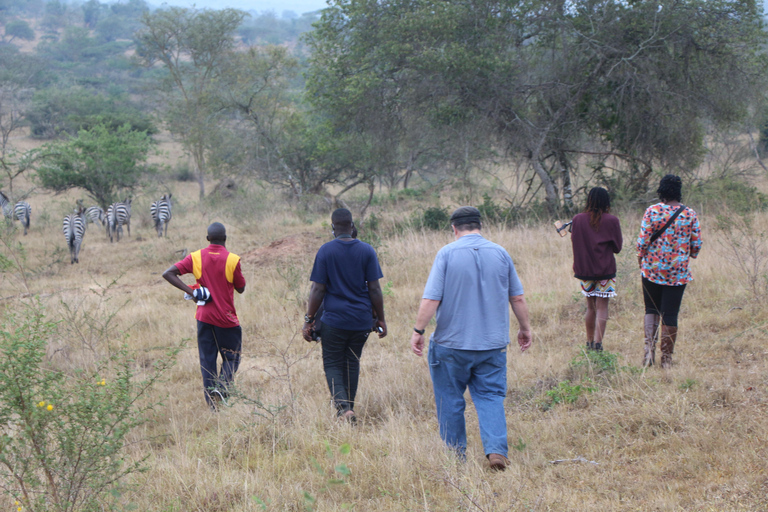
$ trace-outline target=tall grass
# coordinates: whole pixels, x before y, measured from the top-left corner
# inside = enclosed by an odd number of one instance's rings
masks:
[[[714,218],[702,217],[704,248],[692,267],[695,279],[686,292],[681,313],[680,333],[672,370],[616,371],[602,376],[592,366],[574,366],[584,344],[584,303],[572,274],[570,241],[559,237],[547,223],[530,226],[486,227],[484,235],[509,250],[525,287],[534,329],[534,347],[524,354],[509,350],[507,416],[512,465],[506,473],[487,472],[474,410],[468,405],[469,450],[467,463],[460,463],[444,450],[438,434],[426,359],[413,356],[408,343],[420,296],[436,251],[453,240],[449,231],[424,231],[408,226],[392,227],[415,210],[415,203],[373,205],[369,211],[380,219],[379,251],[389,294],[384,298],[390,335],[382,340],[371,336],[364,352],[357,413],[361,423],[355,429],[336,420],[323,375],[320,347],[302,341],[299,330],[315,250],[329,238],[328,216],[291,210],[269,192],[246,192],[232,204],[198,203],[196,183],[173,183],[174,215],[166,238],[158,239],[146,218],[151,197],[138,199],[132,236],[111,245],[102,230],[89,227],[77,266],[60,257],[64,242],[59,219],[78,195],[33,198],[32,233],[7,235],[24,245],[26,286],[13,269],[0,273],[0,312],[23,307],[29,293],[40,296],[47,308],[65,318],[67,309],[91,307],[95,314],[106,310],[104,300],[121,306],[108,327],[126,333],[138,369],[145,368],[172,346],[184,343],[177,362],[151,399],[163,401],[152,422],[133,432],[127,462],[149,456],[150,472],[133,477],[137,490],[121,499],[138,510],[187,511],[315,510],[319,511],[468,510],[768,510],[768,418],[768,365],[766,309],[734,262],[722,231],[713,230]],[[235,301],[244,329],[244,355],[236,381],[241,398],[217,414],[209,412],[203,400],[192,306],[160,274],[184,254],[205,245],[205,226],[218,219],[228,227],[228,249],[241,255],[247,288]],[[642,301],[633,248],[640,217],[623,214],[625,248],[619,256],[618,297],[610,302],[610,319],[604,345],[620,367],[638,367],[642,357]],[[572,399],[544,406],[553,389],[568,390],[582,382],[594,389]],[[768,227],[768,214],[757,213],[752,223],[757,234]],[[75,353],[74,341],[63,340],[59,349]],[[550,461],[581,457],[599,464]]]

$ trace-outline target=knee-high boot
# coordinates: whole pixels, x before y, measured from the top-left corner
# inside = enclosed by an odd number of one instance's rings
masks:
[[[674,352],[674,348],[676,341],[678,330],[677,326],[670,326],[662,325],[661,340],[660,345],[662,354],[661,359],[661,364],[662,368],[670,368],[672,365],[672,355]]]
[[[651,314],[646,314],[644,317],[644,332],[645,338],[644,353],[643,366],[646,367],[652,366],[655,362],[655,353],[656,343],[658,336],[659,321],[660,319],[659,315]]]

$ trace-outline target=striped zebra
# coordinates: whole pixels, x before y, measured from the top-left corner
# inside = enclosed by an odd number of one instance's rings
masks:
[[[3,216],[7,219],[12,219],[13,210],[11,202],[9,198],[0,190],[0,209],[2,209]]]
[[[126,201],[114,203],[108,208],[106,220],[107,224],[107,232],[112,243],[113,237],[116,233],[118,243],[122,232],[122,228],[123,224],[127,227],[128,235],[130,237],[131,199],[124,200]]]
[[[31,207],[26,201],[20,201],[13,205],[8,197],[0,190],[0,209],[2,209],[3,216],[10,221],[15,220],[19,220],[22,224],[24,228],[24,235],[27,235],[30,223]]]
[[[79,263],[79,254],[83,237],[84,237],[86,227],[85,212],[82,208],[78,208],[77,212],[68,215],[64,218],[62,230],[70,252],[71,260],[71,264]]]
[[[14,212],[15,218],[20,221],[24,229],[23,233],[26,237],[30,224],[31,210],[31,206],[28,202],[20,201],[15,204],[14,208]]]
[[[167,238],[167,230],[168,224],[172,217],[172,204],[171,200],[172,194],[168,194],[163,196],[160,200],[153,202],[151,206],[151,215],[154,222],[159,237],[163,236],[163,226],[165,226],[165,235]]]
[[[96,224],[97,222],[103,225],[106,223],[104,210],[98,206],[92,206],[87,208],[85,212],[86,222],[88,222]]]

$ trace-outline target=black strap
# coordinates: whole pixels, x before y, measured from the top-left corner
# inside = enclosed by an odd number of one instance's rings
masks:
[[[684,209],[688,208],[684,205],[681,205],[679,209],[673,214],[671,216],[662,228],[653,233],[651,237],[649,242],[649,246],[653,244],[661,235],[675,220]]]

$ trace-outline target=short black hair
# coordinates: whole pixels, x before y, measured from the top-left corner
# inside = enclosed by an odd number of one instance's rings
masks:
[[[210,224],[207,230],[207,237],[210,242],[217,241],[226,241],[226,229],[222,223],[216,222]]]
[[[660,200],[665,201],[682,201],[682,180],[678,175],[666,174],[660,181],[657,193]]]
[[[345,208],[339,208],[332,213],[331,220],[336,229],[339,229],[343,231],[350,230],[352,229],[353,221],[351,212]]]
[[[481,222],[476,222],[472,221],[474,222],[469,222],[462,224],[457,225],[453,224],[458,231],[468,231],[481,230],[482,226]]]

